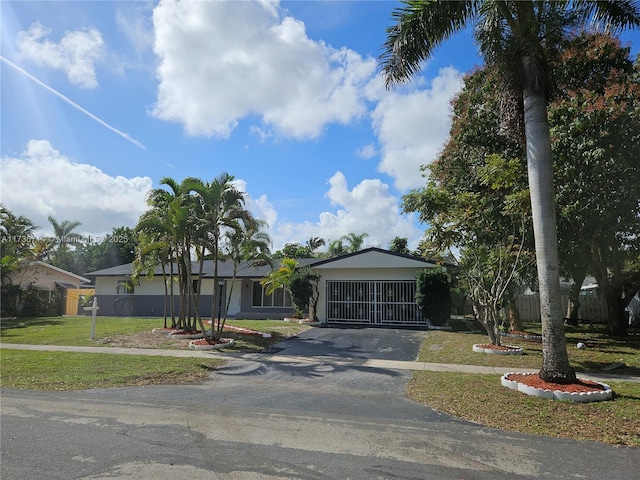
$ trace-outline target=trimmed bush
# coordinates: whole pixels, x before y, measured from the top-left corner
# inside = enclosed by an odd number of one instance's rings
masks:
[[[441,326],[446,325],[450,317],[452,302],[450,287],[446,273],[435,269],[419,271],[416,277],[416,302],[421,309],[425,317],[429,319],[430,323],[435,326]]]

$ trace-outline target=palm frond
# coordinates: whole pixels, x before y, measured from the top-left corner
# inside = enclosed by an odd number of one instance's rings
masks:
[[[405,0],[405,5],[394,10],[392,17],[397,23],[387,29],[387,39],[383,46],[384,51],[378,58],[384,76],[386,88],[405,81],[418,73],[424,61],[428,59],[440,44],[467,26],[469,22],[475,15],[481,2],[475,1],[410,0]]]

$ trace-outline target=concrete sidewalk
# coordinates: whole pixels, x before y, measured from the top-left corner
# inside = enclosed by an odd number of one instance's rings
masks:
[[[499,367],[430,363],[425,362],[351,358],[343,357],[283,355],[263,353],[227,353],[216,351],[178,350],[134,348],[79,346],[36,345],[20,344],[8,344],[0,343],[0,348],[22,350],[115,354],[134,355],[179,357],[184,358],[216,358],[228,360],[242,359],[260,362],[312,364],[320,364],[398,370],[453,372],[502,375],[509,372],[534,373],[539,370]],[[579,377],[601,382],[626,381],[640,383],[640,376],[620,375],[593,372],[591,373],[579,373]]]

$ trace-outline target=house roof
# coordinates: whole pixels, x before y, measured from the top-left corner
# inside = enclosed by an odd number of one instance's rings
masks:
[[[307,258],[296,259],[299,265],[315,268],[357,268],[380,267],[397,268],[401,267],[414,268],[432,268],[441,266],[432,261],[416,256],[394,252],[376,247],[372,247],[355,252],[327,259]],[[239,268],[236,274],[236,278],[262,278],[268,275],[272,268],[269,264],[261,265],[246,264]],[[84,275],[92,277],[122,277],[131,276],[133,272],[133,264],[130,263],[88,273]],[[218,277],[223,278],[233,278],[233,262],[219,261],[218,266]],[[214,269],[213,260],[208,260],[203,263],[203,278],[212,278]],[[200,263],[195,261],[192,264],[192,272],[196,275],[199,271]],[[162,276],[162,266],[156,266],[154,275]],[[444,263],[443,267],[451,267],[452,265]],[[178,271],[174,264],[174,272]],[[381,258],[385,261],[380,264]],[[167,265],[166,272],[170,270]]]
[[[358,251],[335,257],[314,262],[310,266],[313,268],[347,268],[370,267],[374,266],[381,267],[397,268],[399,267],[428,268],[441,266],[432,261],[427,260],[422,257],[390,251],[376,247],[372,247]],[[442,266],[451,266],[446,264]]]
[[[90,283],[91,280],[60,268],[41,261],[35,261],[30,264],[30,266],[36,266],[43,267],[62,274],[69,276],[78,280],[82,283]]]
[[[239,267],[236,273],[236,278],[262,278],[268,275],[272,268],[270,265],[253,265],[248,263]],[[87,273],[86,275],[92,277],[116,277],[131,276],[133,273],[133,263],[129,263],[105,269]],[[218,264],[218,276],[222,278],[233,278],[233,262],[220,261]],[[204,261],[202,270],[203,278],[212,278],[214,274],[214,265],[212,260]],[[306,258],[304,259],[297,259],[298,264],[305,266],[318,259],[312,258]],[[199,273],[200,263],[195,260],[192,264],[192,272],[195,274]],[[154,271],[154,275],[162,276],[162,266],[157,266]],[[169,266],[166,266],[166,273],[169,273]],[[177,272],[177,268],[174,263],[174,272]]]

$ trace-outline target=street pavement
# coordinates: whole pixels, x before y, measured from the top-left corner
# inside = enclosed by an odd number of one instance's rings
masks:
[[[600,479],[635,480],[640,469],[640,449],[506,432],[455,419],[413,402],[404,392],[414,370],[446,368],[414,361],[423,331],[383,329],[314,329],[277,345],[269,354],[237,355],[191,351],[135,351],[141,353],[204,357],[223,356],[229,361],[202,383],[183,386],[152,386],[87,390],[70,392],[40,392],[3,389],[1,399],[1,453],[0,478],[9,480],[56,479],[365,479]],[[464,366],[448,368],[479,372]],[[73,351],[99,351],[77,347]],[[115,354],[124,349],[105,348]],[[25,348],[3,344],[1,348]]]

